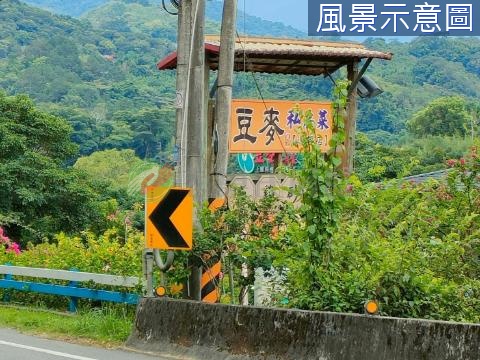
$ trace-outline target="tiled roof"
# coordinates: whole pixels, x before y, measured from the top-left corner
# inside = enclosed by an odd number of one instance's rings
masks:
[[[304,40],[248,37],[237,38],[235,49],[235,71],[244,71],[289,74],[318,75],[332,73],[341,67],[366,58],[389,60],[393,57],[392,53],[371,50],[359,43],[343,42],[309,41]],[[212,70],[218,69],[220,42],[220,36],[205,36],[205,48],[208,61]],[[158,63],[158,69],[163,70],[176,68],[177,56],[174,52]]]
[[[347,42],[306,41],[306,40],[285,39],[267,38],[246,37],[244,38],[237,38],[236,47],[236,52],[241,54],[245,51],[249,54],[290,55],[300,56],[305,55],[319,57],[345,57],[368,58],[376,58],[380,59],[391,60],[393,54],[384,52],[376,51],[367,49],[362,44]],[[219,36],[206,36],[206,44],[220,46],[220,40]]]

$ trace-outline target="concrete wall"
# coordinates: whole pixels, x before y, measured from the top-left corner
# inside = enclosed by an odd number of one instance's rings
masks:
[[[186,301],[176,301],[165,299],[144,299],[138,304],[136,324],[127,345],[141,350],[173,355],[175,359],[234,359],[351,360],[480,360],[480,325],[467,325],[463,324],[361,316],[343,314],[206,304]]]
[[[266,187],[273,187],[277,196],[283,200],[294,200],[293,194],[285,189],[292,188],[292,190],[297,183],[293,179],[275,175],[264,175],[255,174],[251,175],[235,175],[229,182],[229,188],[238,187],[243,188],[249,197],[258,200],[263,198]],[[233,199],[234,192],[230,190],[229,194],[230,196],[229,201],[231,202]]]
[[[285,288],[286,276],[280,274],[273,268],[265,272],[261,267],[256,269],[255,270],[255,277],[253,289],[254,299],[254,305],[263,307],[272,306],[273,302],[272,298],[272,294],[283,294],[287,299],[287,289]]]

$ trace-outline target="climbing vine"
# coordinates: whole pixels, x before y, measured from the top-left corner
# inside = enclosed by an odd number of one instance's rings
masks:
[[[290,234],[286,237],[288,260],[281,256],[279,261],[288,264],[290,282],[295,283],[290,287],[294,294],[296,289],[302,289],[301,294],[295,294],[294,298],[300,307],[308,307],[305,303],[317,301],[314,296],[304,296],[300,295],[314,294],[323,288],[323,275],[330,270],[332,241],[340,223],[342,198],[345,187],[343,174],[340,168],[341,162],[341,154],[344,150],[345,135],[343,114],[347,104],[347,91],[349,83],[345,81],[338,83],[334,90],[333,134],[329,144],[329,149],[327,153],[322,151],[322,147],[316,136],[316,129],[317,125],[310,110],[300,113],[305,125],[300,131],[300,141],[298,145],[304,160],[302,168],[298,170],[286,169],[287,175],[295,179],[297,183],[294,192],[299,199],[301,204],[298,210],[298,216],[301,220],[297,225],[289,226]]]

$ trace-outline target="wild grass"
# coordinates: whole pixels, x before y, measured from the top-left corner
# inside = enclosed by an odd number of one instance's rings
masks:
[[[58,338],[82,342],[91,342],[107,346],[117,346],[125,342],[131,331],[134,319],[134,315],[131,310],[123,307],[105,307],[96,309],[82,310],[75,314],[56,312],[39,308],[30,308],[18,307],[7,305],[0,305],[0,327],[12,328],[24,332],[34,334],[40,334],[49,337]]]

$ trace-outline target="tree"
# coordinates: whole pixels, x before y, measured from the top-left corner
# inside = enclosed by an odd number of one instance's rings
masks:
[[[65,120],[36,110],[28,97],[24,96],[8,97],[0,93],[0,225],[4,227],[11,238],[25,243],[29,241],[37,242],[59,231],[79,231],[87,228],[101,218],[102,199],[99,192],[95,191],[89,178],[64,164],[76,153],[78,147],[69,140],[72,130]]]
[[[160,158],[161,153],[164,152],[171,143],[174,135],[174,123],[175,117],[173,112],[168,109],[147,108],[135,113],[128,111],[115,113],[115,120],[120,123],[122,122],[130,124],[134,133],[133,144],[137,155],[144,159],[156,159]]]
[[[78,159],[74,166],[75,168],[84,172],[94,179],[101,181],[108,182],[111,188],[127,190],[135,170],[144,168],[148,163],[135,156],[134,150],[118,150],[114,149],[112,150],[98,151],[89,156]]]
[[[112,121],[110,134],[107,137],[102,143],[102,148],[111,149],[122,149],[129,148],[132,146],[134,134],[129,124],[121,121]]]
[[[447,135],[445,136],[458,135],[463,136],[467,133],[467,129],[471,128],[472,116],[468,109],[468,103],[464,98],[455,96],[456,97],[445,97],[439,98],[433,101],[423,109],[418,112],[408,121],[407,126],[410,133],[418,137],[425,137],[433,135]]]
[[[408,175],[410,171],[415,165],[418,160],[414,151],[409,149],[379,144],[370,139],[363,133],[357,133],[355,161],[355,173],[362,181],[377,182],[386,179],[390,179],[399,178]]]
[[[79,158],[74,165],[75,169],[84,173],[90,178],[94,180],[96,184],[102,188],[105,195],[115,199],[122,210],[131,210],[144,201],[144,196],[142,192],[142,181],[138,179],[144,174],[146,176],[152,174],[159,176],[161,174],[155,174],[155,170],[159,166],[142,160],[135,155],[135,151],[130,149],[122,150],[113,149],[111,150],[98,151],[86,157]]]

